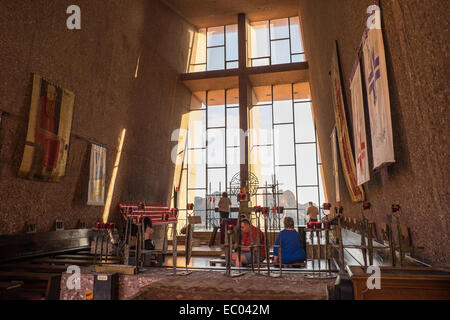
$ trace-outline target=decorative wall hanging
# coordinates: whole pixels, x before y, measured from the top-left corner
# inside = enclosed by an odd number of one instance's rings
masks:
[[[106,148],[96,144],[91,144],[90,167],[90,174],[88,190],[88,199],[87,204],[95,206],[103,206],[105,199],[106,172],[106,158],[107,152]]]
[[[364,101],[362,88],[361,71],[359,57],[358,57],[353,70],[350,81],[351,101],[353,120],[353,131],[356,169],[357,185],[359,186],[370,180],[369,162],[368,161],[367,146],[366,129],[365,122]]]
[[[350,194],[351,200],[354,202],[364,201],[364,192],[362,187],[358,186],[356,178],[356,170],[349,136],[345,110],[342,85],[337,47],[337,43],[336,42],[335,50],[332,59],[331,73],[332,89],[335,116],[337,133],[342,166],[346,183]]]
[[[29,116],[28,129],[22,161],[19,171],[19,176],[25,178],[35,180],[57,182],[61,180],[65,173],[71,130],[74,101],[75,97],[74,93],[57,85],[53,84],[34,73],[33,80],[32,96]]]

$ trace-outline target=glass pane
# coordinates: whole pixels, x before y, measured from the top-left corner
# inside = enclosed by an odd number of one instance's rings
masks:
[[[294,54],[296,55],[292,55],[292,63],[305,62],[306,60],[305,54]]]
[[[208,48],[207,55],[207,69],[208,71],[217,70],[223,70],[224,68],[224,47],[217,47],[215,48]]]
[[[299,21],[299,17],[292,17],[291,19],[290,17],[291,31],[291,37],[292,53],[302,53],[304,52],[301,35],[300,25]]]
[[[226,57],[227,61],[236,60],[238,60],[238,29],[237,25],[230,25],[226,26]]]
[[[236,173],[240,171],[240,148],[236,147],[231,147],[227,148],[227,165],[230,170],[229,175],[233,176]]]
[[[294,148],[293,125],[278,125],[274,127],[275,139],[275,165],[288,165],[295,164]]]
[[[276,167],[276,179],[279,184],[278,190],[281,195],[279,195],[279,205],[283,206],[286,208],[297,208],[296,197],[296,193],[295,170],[295,166],[290,166],[288,167]]]
[[[196,41],[192,55],[191,60],[191,64],[205,64],[206,62],[206,29],[200,29],[196,36]]]
[[[265,186],[266,182],[271,185],[273,182],[274,169],[273,164],[273,146],[265,146],[263,147],[253,147],[250,156],[250,162],[251,170],[258,178],[260,186]]]
[[[271,34],[270,34],[272,40],[284,38],[289,38],[289,31],[288,18],[284,18],[286,19],[282,19],[272,20],[270,22]]]
[[[260,22],[255,22],[251,23],[250,27],[251,47],[251,51],[250,58],[265,57],[270,56],[269,39],[269,21],[262,21]]]
[[[193,72],[202,72],[206,71],[206,64],[202,64],[200,65],[192,65],[190,66],[190,70],[191,74]]]
[[[202,148],[206,146],[205,142],[206,136],[205,138],[206,126],[206,110],[195,110],[190,112],[189,125],[188,144],[188,148]]]
[[[205,188],[206,180],[206,169],[205,154],[205,150],[202,149],[198,150],[188,150],[188,188]]]
[[[208,28],[207,33],[207,43],[208,47],[216,46],[220,46],[224,45],[224,26],[219,26],[221,27],[216,27]]]
[[[239,65],[237,61],[233,62],[227,62],[226,64],[226,68],[229,69],[236,69],[240,66]]]
[[[272,51],[271,53],[272,63],[273,65],[277,64],[281,64],[290,63],[290,49],[289,40],[280,40],[278,41],[272,41],[271,43],[271,47]]]
[[[205,190],[188,190],[187,204],[188,203],[193,203],[194,205],[194,211],[204,211],[206,207],[206,195]],[[186,205],[183,206],[186,207]]]
[[[239,109],[237,108],[231,108],[226,110],[227,114],[227,146],[239,146],[240,144],[240,139],[239,118]]]
[[[310,185],[318,185],[317,176],[316,151],[316,144],[303,144],[301,145],[296,146],[297,155],[296,153],[297,161],[297,174],[298,180],[297,182],[299,186]]]
[[[313,119],[311,109],[311,103],[307,102],[308,103],[295,103],[294,107],[296,142],[315,142],[315,131]]]
[[[270,63],[270,59],[268,58],[260,58],[258,59],[253,59],[252,62],[252,67],[263,66],[269,65]]]
[[[225,125],[225,107],[224,105],[220,105],[218,106],[214,106],[208,107],[208,126],[209,128],[214,127],[224,127]]]
[[[208,167],[214,167],[225,166],[225,129],[208,129],[208,145],[207,149],[208,149],[207,155]]]
[[[221,127],[225,126],[225,90],[216,90],[212,91],[208,91],[208,128],[215,127]]]
[[[220,195],[224,190],[225,192],[225,169],[208,169],[208,194],[211,195]]]
[[[260,106],[254,106],[250,111],[251,115],[251,128],[248,133],[251,135],[251,145],[264,145],[273,143],[272,110],[272,105],[262,105]]]
[[[290,100],[288,101],[274,101],[273,105],[274,111],[274,123],[284,123],[293,122],[293,110],[292,101]]]
[[[239,106],[239,89],[229,89],[226,91],[227,95],[226,97],[227,99],[226,104],[227,102],[227,107],[234,107]]]
[[[318,188],[316,187],[299,187],[298,190],[298,195],[299,201],[298,199],[299,205],[299,209],[303,209],[306,211],[308,204],[309,201],[312,201],[315,206],[318,206]]]

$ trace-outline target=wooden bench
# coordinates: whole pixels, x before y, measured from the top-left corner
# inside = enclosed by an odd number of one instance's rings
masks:
[[[61,274],[51,273],[44,273],[22,272],[10,272],[0,271],[0,282],[12,281],[16,281],[23,282],[24,286],[28,283],[44,282],[45,286],[45,289],[43,293],[43,297],[47,300],[58,300],[60,291]]]

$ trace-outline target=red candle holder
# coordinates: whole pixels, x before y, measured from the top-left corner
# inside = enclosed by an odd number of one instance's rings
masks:
[[[194,210],[194,204],[192,203],[188,203],[187,206],[187,210]]]
[[[308,222],[307,225],[308,230],[309,229],[313,229],[314,227],[314,223],[312,222]]]
[[[231,231],[233,230],[234,226],[231,224],[230,223],[227,227],[228,230]]]
[[[370,210],[371,206],[370,202],[364,202],[363,205],[363,209],[366,210]]]
[[[239,193],[238,195],[238,199],[241,203],[242,202],[248,201],[248,194],[246,193]]]
[[[283,214],[284,212],[284,207],[282,206],[278,206],[277,209],[277,213],[279,214]]]
[[[327,211],[331,209],[331,203],[324,203],[323,206],[324,210],[328,210]]]
[[[396,204],[392,205],[392,213],[397,214],[398,214],[400,210],[400,206],[399,204]]]
[[[322,229],[322,222],[315,222],[314,225],[315,229]]]
[[[254,209],[256,213],[260,213],[262,210],[261,206],[255,206]]]

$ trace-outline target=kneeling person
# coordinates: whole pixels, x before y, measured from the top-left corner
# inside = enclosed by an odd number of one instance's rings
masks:
[[[251,241],[251,236],[252,234],[254,248],[253,249],[253,254],[255,261],[258,255],[257,247],[258,231],[260,236],[259,258],[261,262],[265,259],[264,234],[257,227],[251,226],[247,219],[243,219],[240,225],[242,234],[241,249],[241,256],[239,262],[239,254],[236,252],[232,254],[232,260],[234,265],[238,267],[245,265],[251,264],[251,247],[250,249]]]
[[[294,220],[290,217],[284,217],[284,225],[285,229],[280,232],[277,237],[275,242],[274,253],[274,263],[279,263],[279,246],[281,241],[281,252],[282,256],[281,261],[283,264],[287,264],[303,262],[305,261],[305,252],[303,248],[303,244],[300,236],[294,228]]]

